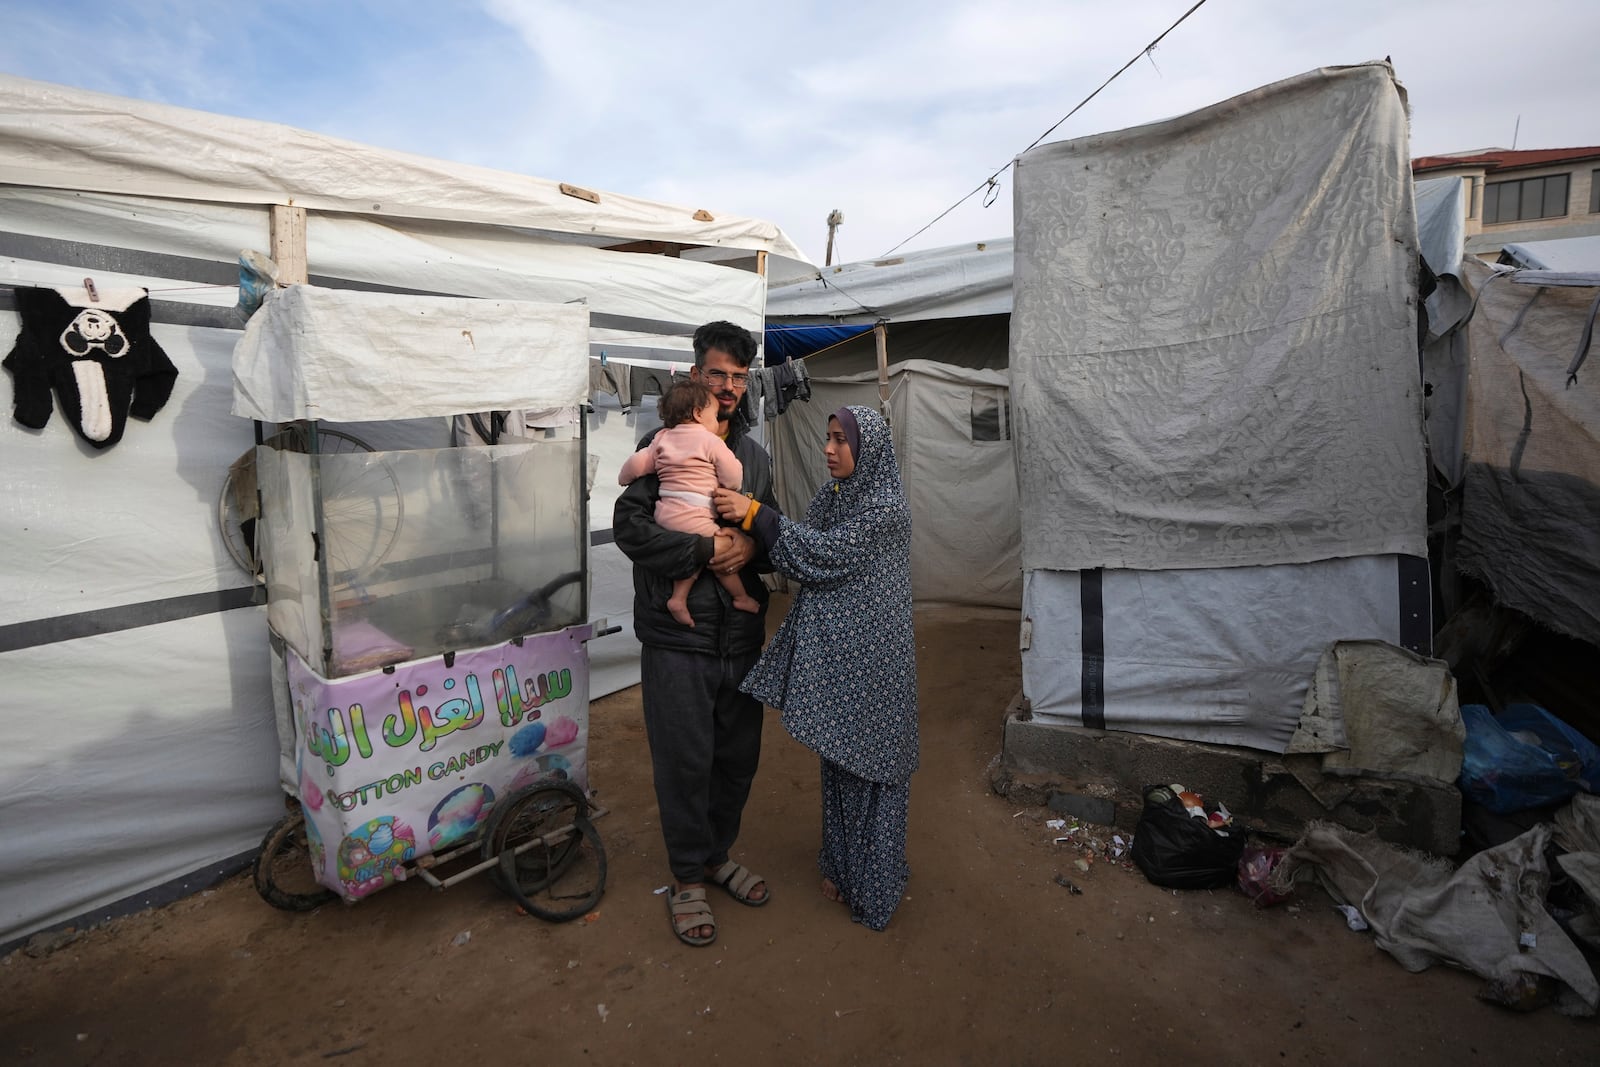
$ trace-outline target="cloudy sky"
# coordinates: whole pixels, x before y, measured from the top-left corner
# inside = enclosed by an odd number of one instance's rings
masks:
[[[0,18],[0,71],[33,78],[297,126],[370,143],[775,221],[821,263],[828,210],[844,212],[837,259],[871,258],[901,242],[1015,155],[1190,7],[1194,0],[984,0],[814,0],[672,3],[625,0],[282,0],[269,4],[184,0],[5,0]],[[1505,145],[1559,147],[1600,144],[1600,81],[1592,54],[1600,29],[1600,2],[1585,0],[1211,0],[1050,138],[1066,139],[1176,115],[1306,69],[1390,56],[1411,97],[1414,155]],[[988,209],[975,197],[906,248],[925,248],[1010,234],[1009,183]]]

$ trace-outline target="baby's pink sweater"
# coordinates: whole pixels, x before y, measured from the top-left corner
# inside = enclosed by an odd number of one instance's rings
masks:
[[[660,430],[648,446],[637,451],[625,462],[619,475],[619,484],[626,485],[647,473],[657,473],[662,491],[690,493],[709,498],[717,487],[739,490],[743,480],[742,465],[722,439],[698,423],[691,422]],[[663,512],[682,512],[690,509],[676,506],[669,508],[658,508],[658,522],[664,517]],[[669,498],[664,498],[661,505],[666,505]]]

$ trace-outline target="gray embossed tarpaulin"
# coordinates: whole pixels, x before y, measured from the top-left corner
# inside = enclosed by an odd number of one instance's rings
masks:
[[[1404,93],[1386,62],[1312,71],[1183,117],[1124,131],[1042,146],[1019,158],[1016,179],[1016,272],[1011,367],[1018,424],[1024,569],[1075,571],[1101,567],[1145,570],[1273,565],[1382,554],[1425,555],[1424,459],[1415,328],[1416,239]]]

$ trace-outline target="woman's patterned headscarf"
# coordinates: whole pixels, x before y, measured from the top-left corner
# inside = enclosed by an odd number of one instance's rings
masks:
[[[872,507],[908,510],[889,425],[876,410],[866,406],[852,405],[840,409],[835,415],[849,438],[851,428],[856,431],[852,445],[855,468],[851,475],[837,482],[838,503],[851,512]]]

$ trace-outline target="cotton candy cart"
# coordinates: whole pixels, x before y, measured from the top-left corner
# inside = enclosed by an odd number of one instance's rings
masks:
[[[300,911],[336,898],[354,902],[397,881],[416,879],[440,889],[485,871],[530,913],[561,921],[589,912],[604,891],[605,859],[588,791],[588,640],[606,631],[588,618],[586,437],[579,411],[588,391],[588,316],[583,306],[406,296],[297,286],[271,293],[250,321],[234,355],[234,413],[256,420],[260,442],[250,463],[234,465],[230,500],[241,507],[235,528],[265,590],[279,716],[280,774],[291,810],[267,835],[253,869],[257,890],[273,906]],[[480,412],[541,412],[518,433],[448,438],[444,429]]]

